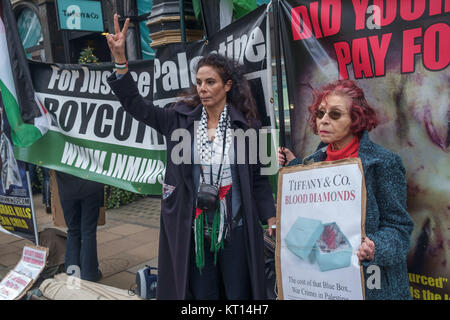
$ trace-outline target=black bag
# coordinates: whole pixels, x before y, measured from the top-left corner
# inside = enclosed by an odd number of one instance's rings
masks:
[[[60,230],[55,228],[47,228],[39,232],[39,244],[44,247],[48,247],[49,251],[46,265],[42,272],[37,279],[30,290],[38,289],[44,280],[52,278],[57,274],[65,272],[65,264],[64,266],[65,258],[64,260],[65,255],[67,236],[66,232]],[[30,299],[33,294],[29,295],[29,300]]]
[[[216,185],[214,185],[212,179],[213,175],[212,172],[212,167],[211,165],[210,178],[210,184],[205,183],[205,179],[203,171],[203,166],[200,166],[201,172],[202,182],[200,185],[197,195],[196,208],[201,209],[205,211],[214,211],[217,207],[219,201],[219,197],[218,195],[221,173],[225,152],[226,138],[226,132],[227,128],[225,128],[224,135],[222,155],[221,163],[218,171]]]
[[[276,276],[275,255],[275,250],[276,244],[274,239],[268,234],[267,230],[264,230],[264,249],[265,271],[265,293],[266,295],[265,299],[272,300],[276,300],[277,298]]]
[[[209,211],[210,210],[214,211],[216,209],[218,202],[219,199],[218,194],[218,188],[215,186],[211,184],[201,183],[197,196],[196,207],[205,211]]]

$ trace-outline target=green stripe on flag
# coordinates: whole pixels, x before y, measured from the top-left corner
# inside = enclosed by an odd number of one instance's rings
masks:
[[[256,0],[233,0],[233,9],[235,18],[238,19],[252,11],[258,7]]]
[[[110,185],[136,193],[157,195],[161,194],[164,176],[160,164],[165,171],[166,150],[156,150],[140,149],[123,145],[119,145],[70,137],[56,131],[49,130],[44,136],[29,148],[14,147],[14,154],[16,159],[70,174],[85,179]],[[65,148],[71,143],[76,148]],[[147,176],[144,181],[140,181],[143,175]],[[106,156],[100,161],[102,152]],[[91,148],[91,152],[86,150]]]
[[[11,137],[14,145],[21,147],[28,147],[34,143],[38,139],[42,137],[42,135],[38,128],[33,125],[24,123],[21,117],[19,107],[16,99],[0,79],[0,89],[2,97],[4,107],[11,129]]]

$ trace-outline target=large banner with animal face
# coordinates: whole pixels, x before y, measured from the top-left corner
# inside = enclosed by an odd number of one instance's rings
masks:
[[[449,127],[450,119],[449,96],[450,29],[449,24],[450,0],[355,0],[351,1],[331,0],[314,1],[298,0],[282,0],[280,10],[281,32],[285,58],[290,107],[292,149],[298,157],[303,157],[313,152],[320,141],[307,123],[313,90],[337,79],[353,79],[363,89],[369,104],[376,110],[380,125],[370,133],[371,139],[402,156],[407,172],[408,198],[407,208],[415,224],[411,240],[411,249],[408,256],[408,263],[411,295],[416,299],[450,299],[450,270],[449,266],[450,250],[450,161],[449,152],[450,134]]]

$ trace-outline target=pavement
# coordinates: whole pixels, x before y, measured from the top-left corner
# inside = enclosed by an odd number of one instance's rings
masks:
[[[97,236],[97,243],[99,262],[99,267],[103,274],[103,278],[98,283],[126,290],[134,286],[136,282],[136,272],[146,265],[157,267],[158,245],[160,220],[160,197],[148,197],[138,199],[134,202],[115,209],[107,209],[106,214],[106,225],[98,227]],[[20,261],[22,250],[25,245],[35,245],[30,241],[0,232],[0,279]],[[46,213],[41,194],[34,194],[33,201],[37,220],[38,232],[48,228],[55,228],[67,232],[66,228],[54,227],[52,220],[52,215]]]

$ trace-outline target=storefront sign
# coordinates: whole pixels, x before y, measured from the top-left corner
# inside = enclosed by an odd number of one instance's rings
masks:
[[[92,31],[103,32],[104,30],[101,2],[99,1],[86,1],[80,0],[76,1],[68,0],[57,0],[59,24],[60,29],[65,30]]]

